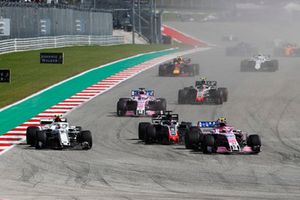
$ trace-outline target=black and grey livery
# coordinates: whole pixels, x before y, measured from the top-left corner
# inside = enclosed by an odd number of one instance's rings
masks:
[[[264,55],[260,54],[261,55],[254,56],[249,59],[245,59],[241,61],[240,67],[240,71],[243,72],[274,72],[278,70],[279,68],[278,60],[272,59],[268,55]]]
[[[166,111],[162,114],[154,115],[152,118],[152,122],[140,122],[139,124],[138,131],[138,135],[139,139],[145,142],[145,144],[157,143],[164,144],[178,143],[179,141],[179,130],[180,126],[179,121],[178,123],[179,118],[178,114],[173,114],[172,111]]]
[[[65,118],[59,118],[53,119],[40,119],[40,126],[28,126],[26,133],[26,141],[28,145],[33,146],[37,149],[49,148],[56,149],[72,148],[88,150],[88,149],[92,148],[92,133],[88,130],[84,130],[79,126],[70,126]]]
[[[176,58],[171,62],[166,63],[159,65],[159,76],[180,77],[195,76],[199,75],[199,72],[200,68],[199,64],[193,64],[191,63],[191,59],[188,59],[180,57],[178,58]]]
[[[183,88],[178,91],[178,104],[223,104],[223,102],[227,102],[228,98],[228,89],[224,87],[217,87],[217,81],[208,81],[204,79],[195,82],[195,87],[192,86]]]

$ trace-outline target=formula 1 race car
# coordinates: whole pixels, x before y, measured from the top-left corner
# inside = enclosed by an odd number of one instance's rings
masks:
[[[139,139],[145,142],[145,144],[157,143],[166,144],[178,143],[179,141],[179,128],[180,124],[178,122],[179,119],[178,114],[172,114],[172,111],[166,111],[162,114],[159,114],[152,117],[152,123],[146,122],[140,122],[139,124],[138,133]]]
[[[270,72],[274,72],[278,70],[279,66],[278,65],[278,60],[272,60],[271,61],[270,56],[262,55],[258,55],[256,56],[251,57],[253,58],[242,60],[241,63],[240,68],[241,72],[251,72],[262,71],[266,72],[266,71]]]
[[[84,130],[79,126],[70,126],[65,118],[56,117],[55,119],[51,118],[43,119],[40,120],[40,126],[28,126],[26,133],[26,142],[31,146],[35,146],[36,149],[51,148],[55,149],[74,148],[80,148],[86,150],[92,148],[92,136],[90,130]]]
[[[281,44],[279,46],[275,47],[274,52],[274,56],[285,57],[299,57],[300,55],[300,48],[295,44],[288,43],[285,43]]]
[[[226,50],[226,56],[249,56],[257,54],[258,52],[257,48],[256,48],[249,44],[244,42],[241,42],[236,45],[237,46],[227,47]]]
[[[238,153],[259,154],[261,147],[261,141],[259,135],[254,134],[250,135],[244,132],[226,124],[226,118],[220,118],[216,121],[199,121],[196,126],[187,127],[187,130],[185,136],[185,145],[187,149],[201,150],[204,153]]]
[[[200,69],[199,64],[191,64],[191,59],[184,59],[181,57],[179,57],[175,59],[174,58],[173,62],[165,63],[160,65],[159,68],[159,76],[171,76],[175,77],[180,76],[186,77],[187,76],[194,76],[199,75],[199,71]]]
[[[218,88],[217,85],[217,81],[208,81],[204,79],[195,82],[195,87],[192,86],[183,88],[178,91],[178,104],[208,104],[212,103],[217,104],[223,104],[223,102],[227,102],[228,96],[228,89],[223,87]]]
[[[154,97],[154,90],[145,90],[145,88],[139,88],[139,90],[132,90],[131,93],[131,98],[120,98],[117,103],[117,115],[120,116],[151,116],[155,114],[161,113],[165,111],[167,106],[166,99],[162,98],[158,98]]]

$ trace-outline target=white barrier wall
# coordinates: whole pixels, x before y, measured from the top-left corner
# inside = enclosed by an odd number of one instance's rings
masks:
[[[115,36],[109,35],[105,36],[99,36],[77,35],[63,35],[65,36],[47,37],[25,38],[10,39],[4,40],[0,40],[0,54],[22,51],[42,49],[51,48],[57,48],[70,46],[91,45],[111,45],[124,44],[124,36]]]

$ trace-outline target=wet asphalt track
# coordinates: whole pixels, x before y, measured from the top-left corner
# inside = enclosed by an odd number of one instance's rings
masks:
[[[200,30],[192,30],[189,23],[171,25],[216,45],[215,49],[192,56],[193,61],[201,63],[201,75],[218,81],[219,85],[229,87],[229,101],[221,106],[209,105],[205,106],[177,105],[177,92],[180,87],[193,85],[195,78],[158,78],[156,68],[149,70],[134,78],[123,83],[114,89],[96,98],[70,114],[68,118],[71,123],[80,125],[92,131],[95,143],[91,151],[63,151],[45,150],[37,151],[24,145],[20,145],[0,157],[0,198],[9,199],[196,199],[300,199],[300,120],[300,58],[280,58],[279,71],[272,73],[239,73],[240,57],[224,57],[224,44],[220,39],[223,33],[235,33],[242,39],[256,43],[263,48],[265,41],[274,37],[296,38],[295,30],[285,29],[285,33],[280,33],[282,26],[271,26],[256,25],[256,31],[252,31],[251,27],[241,24],[192,24]],[[131,88],[145,87],[155,89],[157,96],[165,97],[168,102],[168,108],[180,114],[180,120],[212,120],[224,115],[231,124],[243,130],[261,135],[263,146],[260,155],[203,155],[202,153],[185,150],[183,146],[144,145],[137,140],[137,130],[138,122],[151,120],[146,118],[116,118],[115,113],[116,101],[121,97],[129,96]]]

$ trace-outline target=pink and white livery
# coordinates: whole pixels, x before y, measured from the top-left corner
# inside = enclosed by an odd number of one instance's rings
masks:
[[[163,113],[166,109],[166,100],[163,98],[158,98],[154,97],[154,90],[147,90],[144,88],[140,88],[137,90],[132,90],[131,93],[131,98],[120,98],[117,103],[117,115],[120,116],[151,116],[156,114]]]
[[[193,127],[189,129],[186,133],[185,138],[185,145],[187,149],[201,150],[204,153],[240,153],[259,154],[261,146],[261,141],[259,135],[253,134],[249,135],[243,131],[235,129],[234,127],[226,124],[226,119],[222,117],[215,121],[199,121],[196,126],[198,128]]]

